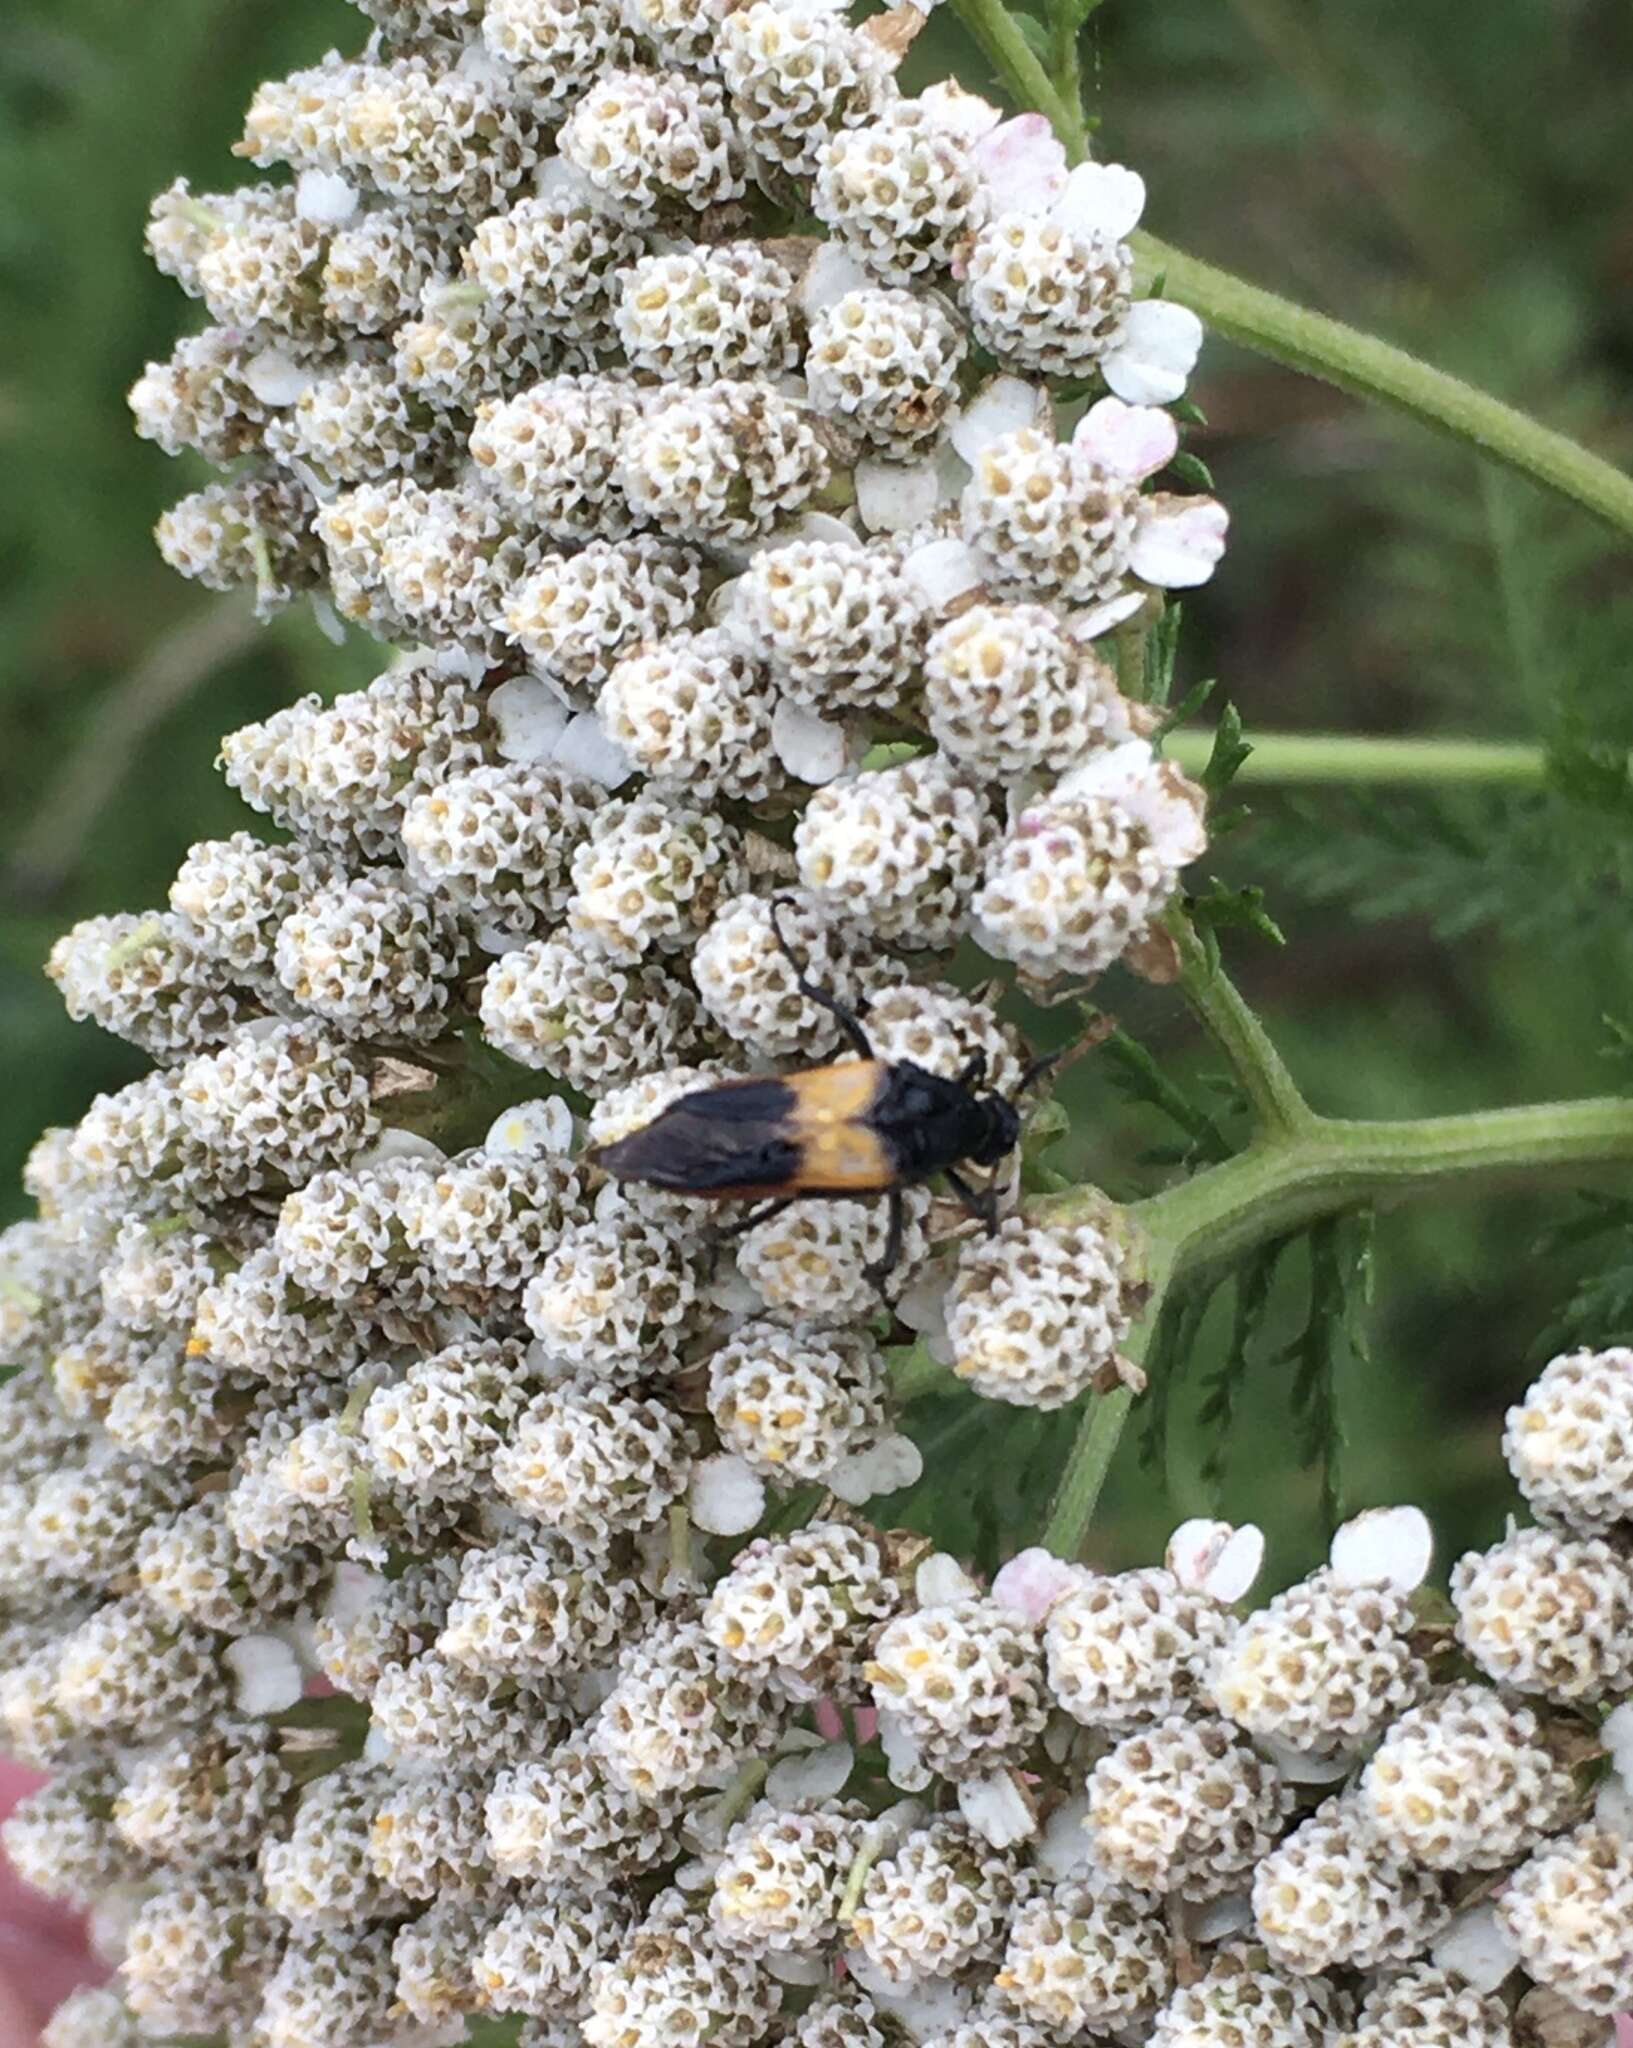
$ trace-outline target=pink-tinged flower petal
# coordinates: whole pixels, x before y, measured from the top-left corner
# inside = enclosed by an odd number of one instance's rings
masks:
[[[1244,1525],[1239,1529],[1230,1523],[1205,1519],[1192,1519],[1180,1525],[1171,1535],[1166,1552],[1166,1566],[1185,1589],[1230,1603],[1245,1596],[1257,1574],[1264,1555],[1264,1537],[1254,1524]]]
[[[1191,310],[1166,300],[1150,299],[1132,305],[1115,346],[1102,357],[1100,367],[1110,389],[1135,405],[1168,405],[1182,395],[1201,349],[1204,333],[1202,322]]]
[[[840,1710],[831,1698],[825,1697],[817,1701],[813,1709],[813,1719],[816,1730],[825,1742],[833,1743],[842,1740],[844,1735],[844,1724]]]
[[[1615,2038],[1616,2048],[1633,2048],[1633,2013],[1615,2016]]]
[[[1132,572],[1148,584],[1164,588],[1192,588],[1208,582],[1224,551],[1229,521],[1225,508],[1213,500],[1156,496],[1143,501],[1130,558]]]
[[[1091,241],[1120,241],[1137,225],[1144,208],[1146,193],[1143,179],[1135,172],[1119,165],[1086,163],[1074,167],[1050,210],[1051,218],[1075,237]]]
[[[1033,1547],[1019,1553],[1001,1568],[992,1582],[991,1592],[994,1599],[1033,1622],[1041,1622],[1053,1606],[1080,1582],[1081,1570],[1040,1547]]]
[[[1104,470],[1140,481],[1152,475],[1171,462],[1178,448],[1178,429],[1171,416],[1161,410],[1128,404],[1116,396],[1099,400],[1079,421],[1073,437],[1074,449]]]
[[[853,1715],[853,1729],[856,1742],[860,1745],[866,1745],[874,1740],[878,1732],[878,1710],[870,1706],[856,1708]]]
[[[1029,112],[1002,123],[976,146],[974,155],[998,213],[1040,214],[1048,211],[1068,182],[1065,149],[1044,115]]]
[[[918,97],[917,104],[939,129],[972,144],[991,132],[1002,120],[1001,109],[948,79],[929,86]]]

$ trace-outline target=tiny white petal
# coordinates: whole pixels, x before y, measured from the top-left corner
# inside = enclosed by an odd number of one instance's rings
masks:
[[[1223,1605],[1231,1605],[1246,1598],[1258,1578],[1264,1562],[1266,1543],[1263,1532],[1254,1524],[1239,1527],[1223,1546],[1205,1576],[1200,1590]]]
[[[940,610],[984,587],[994,568],[990,556],[958,539],[949,537],[926,543],[906,556],[902,571],[904,579],[912,583],[933,609]]]
[[[1142,501],[1129,563],[1134,573],[1147,583],[1163,588],[1194,588],[1208,581],[1224,552],[1229,521],[1225,509],[1214,500],[1152,497]]]
[[[843,724],[825,719],[807,707],[785,698],[779,701],[772,715],[771,743],[781,765],[798,780],[818,786],[831,782],[844,772],[848,759],[848,736]]]
[[[1112,392],[1136,405],[1167,405],[1182,396],[1201,350],[1204,333],[1202,321],[1189,309],[1167,300],[1142,300],[1131,307],[1114,344],[1101,358],[1100,369]]]
[[[1600,1738],[1610,1758],[1613,1769],[1625,1780],[1633,1786],[1633,1701],[1628,1701],[1614,1709],[1601,1724]]]
[[[914,2038],[921,2041],[958,2028],[969,2015],[971,1995],[947,1977],[930,1977],[906,1986],[888,1982],[880,1989],[869,1989],[873,2002],[902,2021]]]
[[[874,287],[875,281],[861,263],[836,242],[825,241],[819,244],[804,274],[799,291],[800,305],[809,320],[851,292]]]
[[[1129,405],[1117,397],[1102,398],[1083,415],[1073,435],[1073,447],[1101,468],[1139,481],[1154,474],[1172,460],[1178,448],[1178,428],[1170,415],[1154,407]]]
[[[1166,1567],[1186,1591],[1199,1592],[1208,1572],[1234,1533],[1234,1524],[1201,1518],[1186,1521],[1174,1530],[1168,1541],[1165,1559]]]
[[[1335,1580],[1349,1587],[1386,1586],[1409,1595],[1426,1580],[1433,1558],[1433,1531],[1426,1515],[1414,1506],[1368,1510],[1346,1523],[1335,1533],[1329,1558]]]
[[[492,1154],[566,1156],[574,1150],[574,1119],[566,1101],[558,1096],[535,1098],[508,1108],[492,1123],[483,1141],[482,1149]]]
[[[1051,208],[1051,219],[1075,236],[1090,241],[1119,242],[1135,228],[1143,212],[1146,195],[1144,181],[1136,172],[1116,164],[1082,163],[1069,173],[1065,186]]]
[[[974,156],[998,214],[1045,214],[1064,190],[1067,179],[1066,150],[1045,116],[1031,112],[1007,120],[987,134],[975,147]]]
[[[1633,1785],[1614,1770],[1602,1780],[1595,1797],[1593,1816],[1598,1826],[1607,1832],[1633,1838]]]
[[[951,1277],[945,1269],[932,1264],[925,1269],[902,1291],[895,1304],[898,1319],[916,1333],[927,1338],[945,1337],[946,1333],[946,1306]]]
[[[697,1893],[712,1885],[719,1858],[695,1857],[679,1865],[674,1872],[671,1881],[679,1890],[689,1893]]]
[[[296,212],[300,219],[323,226],[339,226],[351,218],[356,211],[359,201],[358,191],[347,179],[336,173],[308,168],[296,181]]]
[[[465,45],[453,69],[456,75],[467,78],[500,94],[514,89],[514,76],[488,46],[479,39]]]
[[[986,448],[999,439],[1023,429],[1039,425],[1047,418],[1051,402],[1045,386],[1011,375],[999,375],[991,378],[955,418],[948,433],[952,448],[972,465]]]
[[[1089,1812],[1089,1801],[1085,1791],[1070,1798],[1052,1812],[1045,1824],[1034,1860],[1041,1875],[1052,1881],[1069,1877],[1087,1870],[1094,1861],[1094,1845],[1086,1824]]]
[[[744,1535],[758,1523],[765,1511],[765,1485],[744,1460],[729,1454],[717,1454],[701,1461],[694,1470],[689,1498],[691,1517],[696,1526],[710,1534],[727,1536]]]
[[[933,516],[940,496],[939,481],[935,462],[895,463],[868,456],[857,463],[854,473],[857,511],[864,525],[872,532],[908,531]]]
[[[316,379],[310,367],[297,362],[274,346],[268,346],[249,359],[243,370],[243,381],[260,403],[274,409],[294,406]]]
[[[1300,1750],[1273,1737],[1259,1737],[1255,1746],[1273,1763],[1284,1778],[1294,1784],[1321,1785],[1335,1783],[1348,1776],[1355,1765],[1355,1756],[1344,1753],[1314,1753]]]
[[[1000,1772],[984,1778],[962,1780],[958,1787],[958,1800],[961,1813],[967,1824],[996,1848],[1006,1848],[1037,1834],[1037,1817],[1009,1772]]]
[[[860,549],[866,545],[853,526],[844,519],[833,514],[817,511],[808,511],[777,527],[768,539],[764,550],[757,548],[754,553],[805,543],[831,544]]]
[[[917,1741],[898,1717],[887,1709],[880,1708],[878,1716],[878,1736],[887,1766],[887,1774],[892,1784],[907,1792],[921,1791],[931,1783],[933,1774],[924,1763]]]
[[[933,460],[937,483],[938,509],[945,509],[959,502],[973,475],[971,465],[944,439],[936,447]]]
[[[764,1968],[777,1981],[786,1985],[800,1987],[817,1985],[825,1981],[830,1970],[826,1956],[817,1952],[798,1954],[772,1951],[762,1957]]]
[[[1087,643],[1099,638],[1139,611],[1147,601],[1143,592],[1133,591],[1066,616],[1064,622],[1068,634],[1077,641]]]
[[[143,1906],[151,1895],[150,1886],[129,1882],[99,1892],[86,1914],[86,1930],[92,1952],[109,1970],[117,1970],[125,1959],[130,1931]]]
[[[999,108],[949,79],[930,85],[918,96],[917,105],[941,130],[973,144],[996,128],[1004,117]]]
[[[955,1558],[946,1552],[935,1552],[921,1561],[915,1572],[914,1587],[915,1598],[920,1609],[954,1604],[976,1596],[979,1589]]]
[[[1040,1547],[1029,1547],[1006,1562],[993,1579],[990,1593],[995,1601],[1035,1623],[1040,1622],[1059,1601],[1083,1582],[1083,1570]]]
[[[899,1434],[883,1438],[878,1444],[841,1461],[825,1477],[829,1487],[839,1499],[853,1506],[862,1506],[878,1495],[895,1492],[914,1484],[923,1474],[923,1456],[910,1438]]]
[[[1516,1968],[1521,1958],[1499,1925],[1493,1905],[1483,1904],[1460,1914],[1431,1946],[1430,1956],[1437,1967],[1460,1976],[1480,1992],[1494,1992]]]
[[[837,1741],[783,1760],[771,1768],[765,1784],[766,1796],[781,1806],[792,1806],[807,1801],[820,1801],[837,1797],[848,1782],[854,1767],[854,1752],[848,1743]]]
[[[341,1628],[346,1628],[368,1612],[389,1594],[390,1582],[385,1576],[347,1560],[343,1560],[334,1567],[321,1612],[324,1618]]]
[[[313,618],[321,634],[332,645],[339,647],[345,644],[347,633],[346,625],[327,596],[320,592],[312,592],[309,600]]]
[[[633,776],[634,767],[626,754],[607,734],[594,713],[582,712],[571,718],[561,733],[551,757],[552,763],[564,773],[579,776],[613,791]]]
[[[427,1138],[406,1130],[389,1128],[372,1144],[350,1160],[348,1170],[394,1161],[417,1160],[430,1164],[442,1162],[447,1156],[443,1149]]]
[[[564,157],[556,155],[547,158],[540,164],[534,176],[533,187],[536,196],[557,201],[564,205],[579,203],[593,204],[598,195],[598,189],[572,164]]]
[[[492,692],[487,705],[497,727],[497,750],[502,758],[513,762],[539,764],[548,762],[572,715],[555,690],[539,677],[526,677],[507,681]]]
[[[305,1682],[299,1658],[287,1642],[271,1634],[254,1634],[235,1639],[222,1654],[222,1660],[236,1680],[235,1701],[239,1713],[255,1718],[289,1709],[301,1700]]]

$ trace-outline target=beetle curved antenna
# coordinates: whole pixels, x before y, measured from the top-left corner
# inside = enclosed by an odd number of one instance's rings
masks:
[[[783,928],[781,913],[788,898],[776,897],[770,903],[770,919],[776,942],[793,970],[799,992],[835,1017],[863,1059],[872,1060],[875,1056],[871,1042],[858,1016],[830,993],[809,979]]]
[[[1049,1078],[1054,1071],[1067,1062],[1068,1058],[1077,1048],[1067,1046],[1035,1059],[1028,1064],[1009,1099],[1012,1105],[1017,1105],[1031,1092]]]

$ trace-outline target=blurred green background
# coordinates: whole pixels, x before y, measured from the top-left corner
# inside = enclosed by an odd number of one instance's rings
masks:
[[[1290,944],[1234,939],[1229,956],[1318,1107],[1355,1114],[1454,1110],[1621,1086],[1612,1021],[1633,1020],[1625,929],[1633,850],[1625,761],[1633,730],[1629,554],[1572,512],[1417,431],[1254,358],[1213,346],[1195,391],[1210,424],[1197,440],[1235,517],[1227,572],[1189,608],[1181,680],[1215,674],[1253,727],[1544,738],[1555,752],[1554,784],[1531,794],[1296,799],[1263,789],[1213,865],[1263,885]],[[129,435],[122,395],[148,356],[163,355],[191,311],[140,250],[148,196],[181,172],[206,189],[234,180],[229,150],[254,83],[362,37],[343,0],[12,0],[0,49],[0,889],[1,1202],[15,1212],[15,1167],[35,1134],[138,1067],[119,1046],[66,1020],[38,969],[52,937],[78,915],[157,902],[186,844],[243,822],[211,766],[218,735],[305,690],[354,686],[371,672],[365,645],[335,653],[302,616],[261,631],[161,568],[147,536],[160,507],[199,479]],[[1320,8],[1293,0],[1106,0],[1087,38],[1100,153],[1136,163],[1150,183],[1149,225],[1173,242],[1408,344],[1633,465],[1633,180],[1633,15],[1622,0],[1484,0],[1478,9],[1377,0]],[[1495,1455],[1501,1420],[1583,1275],[1611,1272],[1574,1327],[1601,1338],[1625,1334],[1633,1284],[1618,1277],[1618,1226],[1589,1244],[1538,1249],[1570,1203],[1515,1198],[1400,1212],[1379,1223],[1371,1362],[1343,1359],[1334,1382],[1352,1502],[1420,1499],[1441,1517],[1449,1547],[1493,1537],[1513,1499]],[[1310,1565],[1320,1550],[1319,1476],[1302,1468],[1279,1348],[1298,1327],[1303,1283],[1296,1253],[1285,1262],[1218,1486],[1205,1479],[1196,1401],[1227,1346],[1228,1299],[1187,1347],[1164,1473],[1125,1449],[1095,1541],[1107,1561],[1147,1556],[1172,1520],[1214,1502],[1271,1527],[1278,1578]],[[930,1505],[941,1529],[977,1548],[1039,1516],[1056,1451],[1027,1417],[995,1449],[990,1425],[930,1410]],[[1075,1164],[1121,1194],[1156,1184],[1146,1152],[1171,1136],[1086,1060],[1069,1077]],[[1205,1090],[1211,1066],[1173,997],[1119,983],[1105,997],[1127,1027]],[[915,71],[989,83],[946,8],[913,54]]]

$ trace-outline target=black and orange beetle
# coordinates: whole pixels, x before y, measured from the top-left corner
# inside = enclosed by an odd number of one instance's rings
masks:
[[[880,1061],[857,1014],[805,977],[772,907],[773,930],[795,973],[800,992],[836,1017],[860,1058],[781,1076],[751,1076],[702,1087],[677,1099],[640,1130],[592,1151],[591,1161],[615,1177],[706,1199],[754,1201],[763,1204],[734,1226],[733,1235],[806,1198],[884,1196],[891,1206],[884,1254],[868,1274],[877,1284],[898,1263],[903,1235],[902,1188],[942,1175],[969,1212],[993,1230],[997,1219],[997,1190],[972,1186],[960,1167],[994,1168],[1016,1148],[1021,1128],[1019,1097],[1056,1063],[1053,1055],[1029,1067],[1013,1099],[979,1088],[987,1058],[977,1052],[956,1078],[946,1078],[907,1060]]]

